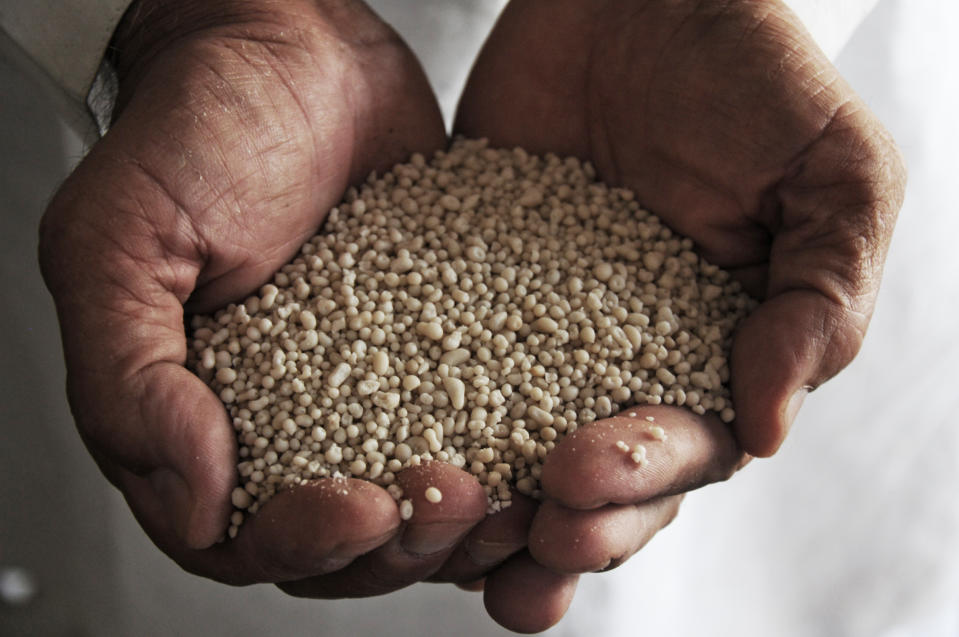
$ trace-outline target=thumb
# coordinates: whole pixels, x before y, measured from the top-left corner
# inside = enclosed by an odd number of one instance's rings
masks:
[[[138,491],[138,496],[162,499],[178,537],[191,548],[210,546],[225,530],[229,514],[229,493],[235,479],[235,440],[225,411],[212,391],[182,366],[187,358],[182,303],[192,289],[201,261],[187,233],[177,223],[177,208],[143,172],[93,151],[52,201],[41,225],[40,256],[42,272],[57,306],[66,361],[68,398],[80,433],[108,478],[126,492],[124,476],[147,477],[154,488],[150,492]]]
[[[771,456],[782,443],[805,395],[843,369],[858,353],[872,314],[893,227],[903,197],[905,173],[900,154],[884,129],[861,104],[851,102],[837,112],[818,139],[797,160],[775,193],[779,204],[779,219],[771,248],[766,299],[743,323],[735,336],[731,358],[731,387],[737,415],[735,425],[741,446],[749,455]]]

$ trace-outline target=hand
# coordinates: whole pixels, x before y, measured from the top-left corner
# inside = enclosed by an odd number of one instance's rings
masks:
[[[509,4],[480,55],[460,103],[455,131],[470,137],[488,136],[493,146],[520,145],[530,151],[574,155],[592,161],[604,181],[633,188],[641,202],[679,232],[692,238],[706,259],[731,271],[762,303],[737,331],[731,358],[731,389],[738,416],[733,424],[739,444],[749,454],[768,457],[780,446],[805,394],[841,370],[857,354],[872,311],[888,244],[903,194],[904,168],[889,135],[823,56],[793,14],[781,2],[605,2],[528,0]],[[551,500],[541,507],[532,526],[530,548],[537,560],[557,571],[588,571],[635,549],[674,514],[661,492],[675,493],[677,485],[661,478],[654,460],[639,482],[614,472],[596,484],[575,479],[588,475],[595,449],[566,440],[547,460],[542,486]],[[703,462],[698,478],[679,481],[680,491],[729,474],[739,464],[716,424],[676,413],[655,418],[669,432],[677,423],[692,434],[697,451],[718,443],[721,457],[670,458],[688,467]],[[593,539],[594,560],[560,545],[571,536],[562,527],[601,525],[606,502],[638,506],[622,509],[615,526],[621,545],[607,533]],[[597,423],[613,440],[628,433],[619,420]],[[512,592],[487,591],[487,599],[507,600]],[[557,537],[553,554],[541,547]],[[501,604],[507,622],[516,617]]]
[[[413,519],[402,525],[395,503],[383,489],[362,481],[323,482],[280,494],[243,526],[236,542],[214,544],[226,531],[236,477],[236,439],[219,398],[185,368],[184,310],[210,311],[257,289],[317,230],[325,212],[340,199],[349,184],[418,152],[430,153],[446,144],[438,107],[416,60],[395,34],[361,3],[344,0],[282,2],[142,0],[130,10],[118,34],[119,114],[107,136],[97,144],[57,194],[43,220],[40,251],[44,276],[57,304],[68,370],[68,393],[80,433],[105,474],[120,489],[150,538],[188,570],[226,582],[291,582],[332,572],[339,586],[324,593],[339,596],[371,594],[421,579],[438,568],[454,545],[485,513],[485,496],[475,480],[449,466],[433,464],[400,476],[413,493],[424,483],[436,484],[447,496],[441,506],[416,506]],[[343,569],[360,554],[365,561]]]

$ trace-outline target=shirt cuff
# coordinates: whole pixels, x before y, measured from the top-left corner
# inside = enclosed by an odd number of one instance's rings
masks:
[[[18,45],[79,108],[86,108],[87,100],[112,35],[131,0],[33,0],[26,2],[13,0],[0,3],[0,26]]]

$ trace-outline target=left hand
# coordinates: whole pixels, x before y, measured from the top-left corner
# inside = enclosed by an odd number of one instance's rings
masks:
[[[116,121],[58,192],[43,218],[40,247],[42,271],[58,308],[68,373],[68,395],[80,435],[107,478],[118,487],[151,540],[187,571],[228,583],[282,582],[291,592],[343,597],[382,593],[419,580],[436,571],[458,542],[485,514],[486,498],[476,479],[453,466],[434,463],[399,473],[397,480],[418,498],[429,484],[448,495],[441,504],[417,506],[405,523],[388,491],[363,480],[321,480],[280,492],[244,524],[234,542],[217,543],[227,531],[237,479],[237,435],[219,397],[184,367],[188,344],[183,324],[185,311],[206,311],[254,292],[315,233],[327,211],[372,170],[384,170],[416,151],[430,154],[447,142],[439,109],[419,62],[397,35],[359,0],[139,0],[131,6],[114,39],[120,91]]]
[[[858,351],[870,319],[891,234],[903,196],[905,173],[900,156],[887,132],[819,50],[794,14],[780,1],[634,3],[623,0],[529,0],[508,5],[476,62],[460,104],[455,131],[468,137],[488,137],[492,146],[521,146],[531,152],[574,156],[591,161],[605,182],[634,189],[639,200],[677,232],[692,238],[705,259],[730,271],[761,303],[736,332],[730,363],[736,439],[745,453],[771,456],[782,443],[806,393],[839,372]],[[542,484],[549,500],[541,506],[531,527],[530,553],[553,571],[580,572],[606,567],[636,549],[675,514],[676,493],[731,474],[743,461],[730,432],[716,422],[673,410],[655,418],[669,436],[661,449],[650,444],[650,462],[639,479],[599,460],[606,451],[566,440],[546,462]],[[495,575],[488,578],[487,597],[500,612],[497,618],[513,628],[543,628],[524,620],[524,609],[509,604],[517,585]],[[612,419],[579,430],[606,432],[605,445],[629,434],[625,421]],[[572,538],[589,538],[588,549],[568,550]],[[598,536],[584,533],[593,526],[604,530]]]

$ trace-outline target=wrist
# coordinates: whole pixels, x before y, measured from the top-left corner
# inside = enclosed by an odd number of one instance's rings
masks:
[[[148,73],[154,61],[173,46],[201,38],[233,39],[275,44],[291,43],[304,48],[308,47],[311,37],[318,35],[336,36],[340,32],[356,31],[356,23],[367,24],[374,15],[357,0],[135,0],[126,11],[111,40],[108,57],[116,72],[120,90],[119,104],[123,104],[141,78]]]
[[[146,64],[173,42],[187,35],[201,33],[220,25],[241,23],[245,18],[242,5],[249,5],[255,3],[226,0],[207,0],[196,2],[181,0],[134,0],[125,12],[112,37],[108,54],[121,82],[142,74]]]

